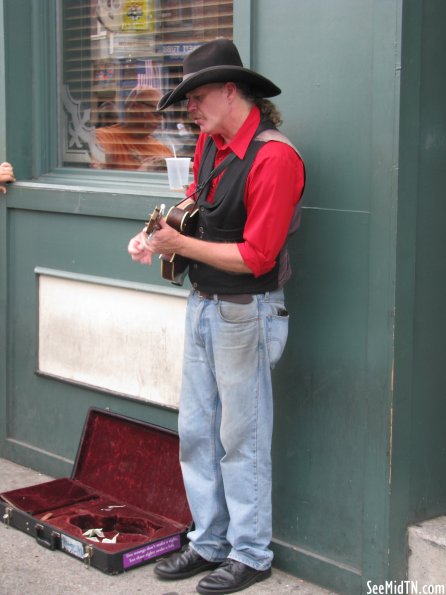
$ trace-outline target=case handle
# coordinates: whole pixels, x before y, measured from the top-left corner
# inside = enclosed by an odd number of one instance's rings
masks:
[[[57,548],[57,544],[58,534],[54,531],[49,534],[49,539],[44,539],[44,526],[40,524],[35,524],[36,539],[37,543],[43,547],[51,550],[55,550]]]

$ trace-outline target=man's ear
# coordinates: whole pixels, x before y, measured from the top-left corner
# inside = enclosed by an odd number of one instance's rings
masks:
[[[231,82],[227,82],[226,84],[225,82],[225,87],[227,94],[228,100],[232,101],[235,97],[237,93],[237,87],[235,83]]]

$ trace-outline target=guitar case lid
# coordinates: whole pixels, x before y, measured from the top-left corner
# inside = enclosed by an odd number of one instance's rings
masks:
[[[81,559],[88,559],[89,564],[112,574],[134,567],[182,546],[192,522],[184,487],[179,460],[179,439],[175,432],[134,419],[99,409],[93,408],[88,411],[71,476],[14,490],[0,494],[0,508],[5,523],[27,532],[45,547],[62,550]],[[85,530],[101,528],[104,535],[94,540],[86,536]]]

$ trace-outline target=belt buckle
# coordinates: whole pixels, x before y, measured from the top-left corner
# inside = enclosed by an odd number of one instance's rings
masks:
[[[201,299],[212,299],[214,295],[215,294],[212,294],[198,290],[197,291],[198,297]]]

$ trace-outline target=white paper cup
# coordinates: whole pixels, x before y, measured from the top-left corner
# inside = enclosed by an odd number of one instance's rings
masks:
[[[188,185],[189,175],[189,169],[191,158],[175,157],[170,158],[166,158],[167,171],[170,189],[175,190],[182,190]]]

